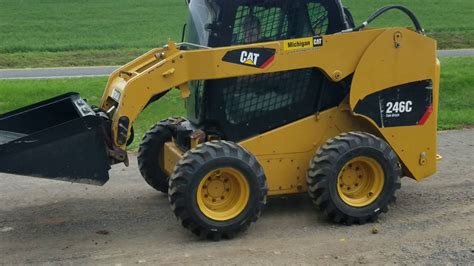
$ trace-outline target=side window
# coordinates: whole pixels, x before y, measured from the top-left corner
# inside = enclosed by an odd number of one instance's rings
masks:
[[[324,6],[319,3],[315,2],[310,2],[307,6],[308,14],[310,19],[311,27],[313,31],[314,35],[323,35],[327,33],[328,29],[329,20],[328,17],[328,12]]]
[[[258,133],[264,132],[314,113],[324,77],[320,70],[309,68],[226,79],[216,81],[215,86],[219,88],[219,93],[222,98],[219,109],[223,122],[227,130],[226,135],[232,139],[240,139]],[[262,1],[263,5],[256,5],[254,0],[249,0],[253,5],[242,5],[237,8],[233,28],[231,45],[245,44],[297,38],[326,34],[329,22],[327,10],[320,0],[294,1],[290,0],[286,1]]]
[[[283,39],[285,39],[288,34],[288,20],[281,7],[261,7],[255,6],[251,7],[243,5],[237,9],[233,31],[232,45],[260,42]]]

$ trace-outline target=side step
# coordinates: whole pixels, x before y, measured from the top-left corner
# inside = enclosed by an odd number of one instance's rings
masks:
[[[12,174],[30,176],[81,183],[101,185],[105,184],[109,178],[108,172],[110,165],[105,141],[108,123],[105,119],[97,115],[87,103],[76,93],[69,93],[4,114],[0,116],[0,172]]]

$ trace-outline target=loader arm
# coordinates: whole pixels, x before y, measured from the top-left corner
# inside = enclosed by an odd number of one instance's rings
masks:
[[[106,111],[113,117],[112,134],[115,146],[124,151],[133,123],[154,96],[164,93],[174,88],[178,88],[181,92],[182,97],[187,97],[191,94],[187,82],[195,80],[210,80],[284,71],[314,67],[321,69],[326,76],[333,81],[340,81],[354,72],[362,55],[367,48],[384,30],[368,30],[357,34],[351,33],[297,39],[228,47],[191,50],[185,50],[185,44],[170,43],[162,49],[154,49],[114,72],[110,78],[101,101],[101,109]]]

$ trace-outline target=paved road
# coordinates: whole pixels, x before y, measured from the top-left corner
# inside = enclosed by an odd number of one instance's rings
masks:
[[[118,66],[106,66],[104,67],[89,67],[67,68],[53,68],[31,69],[16,69],[0,70],[0,79],[33,79],[56,78],[88,77],[101,76],[107,76],[111,74]],[[457,57],[474,56],[474,49],[466,49],[462,50],[449,50],[439,51],[439,57]]]
[[[397,193],[398,201],[377,223],[360,226],[347,226],[335,225],[327,221],[321,213],[313,209],[306,196],[270,200],[258,223],[253,224],[247,232],[233,240],[217,242],[200,241],[179,225],[169,207],[166,195],[156,192],[148,187],[140,177],[134,157],[130,168],[114,167],[111,173],[112,180],[103,187],[96,187],[0,174],[0,264],[101,264],[122,265],[137,264],[215,264],[382,264],[474,264],[474,130],[459,131],[443,132],[439,134],[439,151],[445,158],[439,163],[439,173],[420,184],[406,177],[402,181],[402,189]],[[378,234],[372,234],[373,228],[378,228]]]
[[[438,51],[438,56],[441,57],[465,57],[474,56],[474,49],[461,49],[457,50],[442,50]]]
[[[10,69],[0,70],[0,79],[40,79],[63,78],[72,78],[87,77],[108,76],[115,70],[119,67],[117,66],[105,66],[101,67],[78,67],[56,68],[48,68],[26,69]]]

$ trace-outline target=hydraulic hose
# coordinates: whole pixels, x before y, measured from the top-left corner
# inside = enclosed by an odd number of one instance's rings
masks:
[[[420,33],[424,33],[424,30],[415,14],[410,10],[407,7],[399,5],[388,5],[390,6],[386,6],[379,9],[375,12],[364,22],[361,25],[351,29],[345,30],[345,32],[359,31],[366,27],[369,24],[380,16],[388,11],[393,9],[397,9],[405,13],[412,21],[415,27],[416,31]]]

